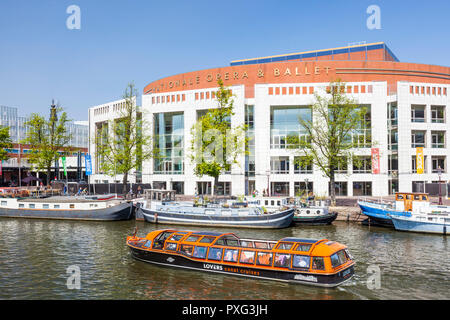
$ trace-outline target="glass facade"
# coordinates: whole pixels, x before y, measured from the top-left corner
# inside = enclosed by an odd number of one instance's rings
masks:
[[[184,116],[183,112],[177,112],[175,113],[160,113],[154,114],[154,146],[158,153],[159,157],[155,158],[154,163],[154,174],[184,174]]]
[[[300,119],[311,122],[312,116],[310,107],[306,106],[271,106],[270,121],[271,130],[270,135],[270,147],[273,149],[283,149],[293,147],[296,142],[300,140],[305,140],[307,136],[306,132],[299,120]]]

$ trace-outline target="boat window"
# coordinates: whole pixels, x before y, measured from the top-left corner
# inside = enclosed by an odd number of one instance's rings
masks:
[[[235,239],[227,239],[226,242],[227,246],[237,246],[239,245],[239,241]]]
[[[204,259],[206,257],[207,247],[201,246],[197,246],[194,248],[193,257],[197,258],[201,258]]]
[[[335,268],[343,264],[348,260],[344,250],[341,250],[334,254],[330,256],[333,268]]]
[[[323,257],[313,257],[312,260],[312,269],[317,270],[325,270],[325,266]]]
[[[201,237],[199,236],[192,235],[190,236],[186,239],[183,241],[190,242],[195,242]]]
[[[276,244],[276,242],[272,243],[269,243],[269,248],[272,249],[273,249]]]
[[[268,204],[268,200],[265,200],[265,204],[267,207]]]
[[[423,201],[426,201],[427,200],[426,196],[423,195],[422,198]]]
[[[43,204],[43,208],[46,209],[50,208],[49,207],[49,204]]]
[[[221,248],[210,247],[208,254],[208,259],[211,260],[221,260],[222,256],[223,249]]]
[[[272,253],[264,252],[258,252],[257,255],[257,259],[256,263],[259,265],[271,265],[272,263]]]
[[[215,214],[215,210],[207,209],[204,211],[206,213],[204,214],[211,215]]]
[[[179,247],[181,247],[180,251],[185,254],[189,256],[191,256],[193,252],[194,246],[190,245],[184,245],[184,244]]]
[[[246,251],[242,250],[240,256],[240,263],[250,264],[254,264],[255,260],[254,262],[255,255],[255,251]]]
[[[174,241],[178,241],[185,235],[183,234],[176,234],[172,235],[169,239],[169,240]]]
[[[290,266],[291,256],[290,254],[286,254],[276,253],[275,255],[274,266],[277,267],[283,267],[287,268]]]
[[[54,205],[54,209],[59,209],[60,207],[60,205],[56,204]]]
[[[243,247],[248,247],[253,248],[253,241],[240,240],[239,243],[240,241],[240,246]]]
[[[308,244],[300,243],[295,250],[297,251],[308,252],[310,249],[312,245],[310,244]]]
[[[238,215],[243,216],[249,215],[249,210],[239,210],[238,213]]]
[[[277,201],[277,205],[280,206],[280,201]]]
[[[8,205],[7,204],[7,201],[1,201],[1,205],[4,206]]]
[[[225,249],[224,256],[224,257],[223,261],[232,262],[237,262],[238,254],[239,249]]]
[[[420,196],[418,195],[414,195],[414,200],[420,200]]]
[[[24,204],[19,204],[19,208],[24,208]]]
[[[403,200],[404,199],[403,195],[397,195],[397,199],[399,200]]]
[[[256,248],[265,249],[269,248],[268,247],[268,243],[266,242],[254,242]]]
[[[200,243],[212,243],[215,239],[215,237],[210,237],[207,236],[203,237],[200,241]]]
[[[143,246],[148,248],[151,247],[152,241],[151,240],[147,240],[147,241]]]
[[[411,199],[411,195],[406,195],[406,199],[410,200]]]
[[[290,250],[292,248],[293,244],[294,243],[287,243],[284,242],[280,243],[277,247],[277,249],[284,250]]]
[[[301,268],[305,268],[309,269],[310,263],[310,257],[306,255],[299,255],[295,254],[293,260],[293,267]]]
[[[175,243],[168,243],[170,242],[166,243],[165,249],[167,250],[176,251],[177,247],[177,244]]]
[[[29,208],[35,208],[35,204],[29,204]]]
[[[74,208],[76,206],[74,204],[70,204],[69,206],[70,208]]]
[[[231,210],[227,209],[228,210],[221,210],[221,214],[224,215],[228,216],[231,215]]]
[[[271,206],[274,206],[274,200],[271,200]]]

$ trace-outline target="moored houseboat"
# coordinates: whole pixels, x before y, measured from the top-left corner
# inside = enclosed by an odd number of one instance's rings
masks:
[[[137,216],[143,215],[145,222],[166,224],[189,225],[224,227],[255,228],[284,228],[289,227],[292,223],[294,212],[294,208],[288,208],[276,212],[264,213],[262,209],[258,207],[240,207],[236,208],[219,205],[214,205],[198,207],[186,203],[172,202],[151,202],[149,208],[145,207],[147,202],[143,202],[138,207],[136,212]]]
[[[101,220],[105,221],[126,220],[131,219],[133,212],[132,203],[113,198],[105,200],[93,199],[89,199],[67,196],[55,196],[47,198],[26,198],[22,199],[12,198],[5,198],[0,200],[0,217],[25,218],[58,219],[81,220]]]
[[[271,212],[276,210],[280,210],[280,208],[295,208],[293,220],[294,224],[299,225],[324,225],[331,224],[337,217],[337,212],[329,212],[329,202],[324,200],[307,200],[296,198],[284,197],[254,197],[247,201],[249,206],[263,206],[267,211]]]
[[[355,263],[346,246],[337,242],[326,239],[318,240],[294,238],[283,238],[277,241],[240,238],[233,233],[225,233],[205,231],[181,231],[169,229],[151,231],[145,237],[129,236],[126,242],[134,258],[150,263],[167,266],[263,279],[274,280],[299,284],[304,284],[327,287],[336,287],[353,277]]]

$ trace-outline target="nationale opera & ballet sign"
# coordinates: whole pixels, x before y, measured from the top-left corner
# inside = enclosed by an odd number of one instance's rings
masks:
[[[305,63],[295,66],[289,65],[284,67],[259,68],[236,70],[235,66],[233,71],[220,71],[214,72],[211,70],[206,70],[193,73],[179,75],[180,79],[168,80],[167,81],[161,80],[145,91],[146,94],[175,89],[183,90],[190,87],[197,87],[203,84],[207,85],[211,83],[215,83],[220,79],[227,81],[231,81],[235,83],[240,80],[245,81],[250,78],[255,80],[255,83],[282,78],[287,80],[289,78],[328,75],[332,69],[330,66],[319,66],[309,63]],[[278,82],[281,80],[275,80]]]

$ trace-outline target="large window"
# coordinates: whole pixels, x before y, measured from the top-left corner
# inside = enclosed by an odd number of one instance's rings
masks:
[[[347,196],[347,182],[335,182],[334,185],[335,191],[335,195],[338,196]],[[329,182],[329,191],[331,194],[331,185]]]
[[[426,147],[426,131],[412,131],[411,134],[411,147],[413,148],[422,147]]]
[[[308,138],[305,130],[298,119],[303,119],[306,121],[310,121],[312,117],[310,107],[306,106],[272,106],[271,109],[270,119],[271,129],[271,148],[276,149],[283,149],[291,147],[295,147],[299,140],[304,140]]]
[[[308,163],[308,164],[300,162],[302,161],[300,160],[305,159],[305,157],[294,157],[294,173],[297,174],[312,174],[313,172],[313,167],[312,163]]]
[[[439,171],[439,167],[442,171],[442,173],[445,173],[446,171],[446,167],[445,163],[446,161],[446,157],[444,156],[432,156],[432,173],[438,173]]]
[[[353,160],[353,173],[358,173],[356,174],[365,173],[371,173],[372,168],[371,167],[371,157],[369,156],[355,156],[355,158]]]
[[[353,196],[371,196],[372,194],[372,182],[353,182]]]
[[[176,113],[158,113],[154,115],[154,139],[155,149],[159,152],[159,157],[154,159],[154,174],[184,174],[184,116],[182,112],[178,112]]]
[[[289,157],[271,157],[271,164],[270,162],[271,168],[271,173],[274,174],[289,174]]]
[[[445,106],[431,106],[431,122],[434,123],[444,123],[445,121]]]
[[[411,121],[414,122],[425,122],[425,105],[412,105],[411,108]]]
[[[445,131],[431,131],[431,138],[432,148],[445,148]]]
[[[271,196],[289,196],[289,182],[271,182]]]

